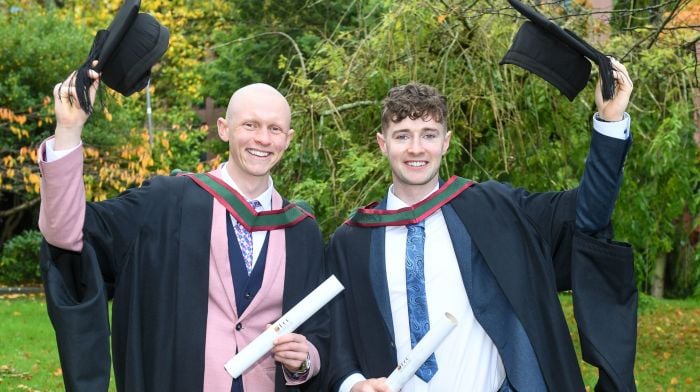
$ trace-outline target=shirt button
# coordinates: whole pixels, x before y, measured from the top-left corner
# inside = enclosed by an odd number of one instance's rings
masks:
[[[251,293],[247,292],[249,293],[245,293],[244,297],[247,299],[250,299],[251,297]]]
[[[395,346],[395,345],[393,341],[389,343],[390,347],[394,348]]]
[[[242,327],[241,323],[237,323],[235,327],[236,330],[239,331],[243,328]]]

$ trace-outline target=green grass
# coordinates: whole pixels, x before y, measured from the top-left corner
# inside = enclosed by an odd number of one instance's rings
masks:
[[[637,359],[635,368],[638,390],[644,392],[700,391],[700,300],[657,300],[643,295],[640,301]],[[46,312],[46,306],[41,296],[23,296],[16,295],[0,298],[0,391],[64,391],[53,331]],[[581,361],[582,372],[588,389],[592,391],[597,375],[597,370]],[[572,315],[571,296],[561,295],[561,301],[571,326]],[[575,325],[571,328],[575,337]]]
[[[53,391],[65,391],[53,328],[49,320],[43,295],[25,295],[13,294],[0,297],[0,391],[48,392]],[[116,391],[112,374],[109,392]]]
[[[14,295],[0,299],[0,390],[7,391],[64,391],[63,382],[55,342],[55,336],[48,317],[45,303],[42,297],[30,296],[20,296]]]
[[[640,317],[638,325],[639,335],[638,342],[637,379],[640,385],[645,385],[645,390],[654,391],[700,391],[700,300],[683,301],[679,300],[667,300],[659,301],[651,299],[643,299],[641,303]]]
[[[700,299],[680,300],[660,300],[644,295],[640,299],[638,323],[638,332],[635,375],[638,390],[654,392],[659,391],[669,392],[676,391],[700,391]],[[580,352],[572,312],[571,295],[561,295],[560,297],[580,359]],[[581,367],[587,389],[592,391],[597,377],[597,369],[581,361]]]

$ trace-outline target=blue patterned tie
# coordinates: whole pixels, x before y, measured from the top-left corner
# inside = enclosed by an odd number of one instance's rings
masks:
[[[234,228],[244,261],[245,265],[248,274],[249,276],[253,268],[253,250],[252,235],[243,225],[237,222]],[[257,211],[259,207],[262,207],[261,203],[256,200],[251,200],[247,202]]]
[[[425,287],[424,266],[424,247],[425,241],[424,220],[416,224],[407,226],[408,230],[407,234],[406,249],[406,284],[409,326],[410,330],[411,346],[414,347],[420,341],[430,328]],[[432,354],[421,366],[415,374],[427,383],[434,376],[438,369],[437,362],[434,354]]]

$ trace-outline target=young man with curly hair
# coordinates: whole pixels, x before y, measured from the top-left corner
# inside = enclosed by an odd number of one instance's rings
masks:
[[[382,110],[382,131],[375,136],[381,152],[387,157],[393,180],[383,201],[360,209],[332,235],[327,254],[329,266],[347,289],[333,302],[329,390],[345,392],[390,391],[385,379],[446,311],[453,314],[460,322],[406,384],[402,391],[584,391],[581,372],[557,293],[572,289],[584,359],[600,368],[599,387],[603,390],[634,389],[633,368],[636,316],[636,294],[630,248],[609,239],[610,219],[622,179],[622,169],[630,143],[627,109],[633,86],[624,65],[612,59],[617,90],[610,101],[602,100],[600,83],[595,92],[598,112],[593,117],[592,141],[580,187],[568,191],[533,193],[494,181],[475,183],[459,177],[440,179],[438,171],[451,139],[446,98],[431,86],[414,83],[390,89]]]

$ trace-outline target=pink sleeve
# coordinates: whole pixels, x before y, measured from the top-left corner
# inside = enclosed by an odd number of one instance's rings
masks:
[[[309,345],[309,352],[311,364],[308,373],[296,380],[292,378],[290,374],[286,370],[286,368],[282,367],[284,376],[285,377],[286,385],[298,385],[306,382],[309,378],[314,376],[318,374],[320,370],[320,356],[316,348],[311,341],[307,341]]]
[[[41,202],[39,218],[39,227],[47,242],[59,248],[78,252],[82,250],[83,242],[83,229],[86,205],[83,178],[83,147],[77,148],[64,157],[51,162],[46,162],[45,157],[46,140],[39,147],[38,157],[41,174]]]

